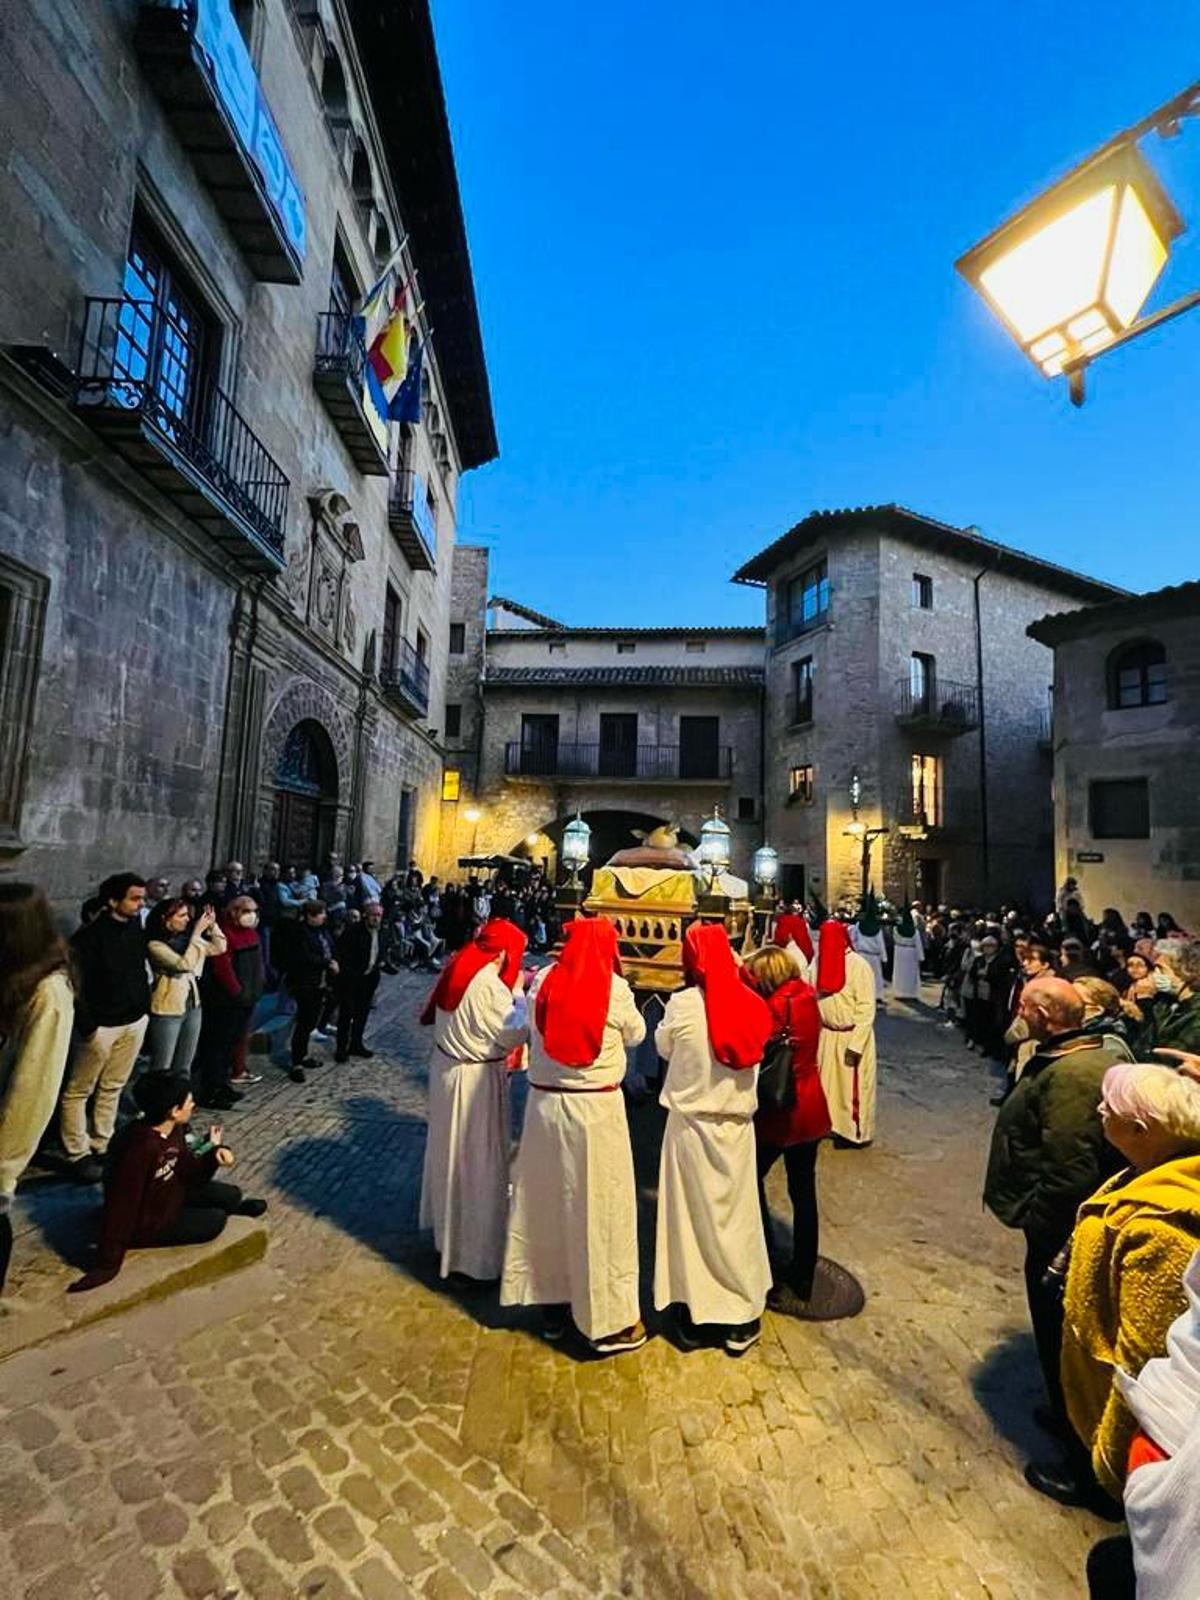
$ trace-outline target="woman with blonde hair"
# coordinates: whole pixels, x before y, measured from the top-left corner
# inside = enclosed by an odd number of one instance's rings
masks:
[[[1103,1079],[1100,1109],[1106,1138],[1130,1163],[1081,1206],[1071,1243],[1065,1290],[1062,1377],[1068,1413],[1074,1430],[1090,1454],[1092,1468],[1101,1487],[1117,1499],[1122,1493],[1136,1421],[1115,1379],[1119,1371],[1135,1378],[1149,1359],[1165,1354],[1167,1330],[1187,1306],[1182,1277],[1200,1243],[1200,1084],[1165,1066],[1124,1063],[1109,1068]],[[1090,1503],[1089,1486],[1081,1483],[1078,1497],[1065,1503]]]

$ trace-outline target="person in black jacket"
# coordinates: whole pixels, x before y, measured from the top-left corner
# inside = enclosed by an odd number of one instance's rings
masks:
[[[309,1039],[328,997],[330,985],[339,972],[330,934],[326,926],[327,908],[323,901],[315,900],[305,904],[294,937],[289,941],[286,980],[297,1007],[291,1042],[291,1070],[289,1075],[295,1083],[305,1081],[305,1069],[319,1064],[308,1053]]]
[[[59,1131],[73,1177],[84,1183],[99,1182],[104,1174],[100,1158],[112,1139],[120,1095],[131,1074],[148,1025],[150,987],[146,935],[141,919],[146,889],[145,880],[133,872],[113,874],[100,885],[99,894],[106,907],[94,921],[80,928],[72,939],[81,977],[77,1003],[77,1025],[83,1041],[68,1072],[60,1108]]]
[[[351,1055],[369,1059],[375,1053],[365,1045],[363,1035],[380,977],[383,951],[382,906],[378,900],[367,900],[362,907],[361,920],[348,925],[338,938],[336,948],[338,973],[336,979],[338,1007],[336,1062],[345,1062]]]
[[[243,1067],[245,1043],[255,1005],[265,989],[264,965],[257,927],[258,909],[249,894],[232,900],[220,919],[227,946],[225,951],[207,961],[201,981],[203,1011],[201,1032],[195,1067],[199,1104],[210,1109],[229,1110],[242,1098],[242,1092],[232,1085],[231,1075],[240,1056]]]

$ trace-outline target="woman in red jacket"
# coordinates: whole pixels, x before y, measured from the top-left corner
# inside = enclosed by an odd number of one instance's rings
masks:
[[[766,946],[747,958],[745,965],[751,981],[767,1001],[778,1033],[786,1032],[791,1040],[795,1101],[786,1111],[759,1110],[755,1119],[759,1192],[767,1241],[772,1240],[772,1228],[765,1195],[765,1177],[782,1155],[793,1212],[793,1255],[786,1281],[773,1287],[767,1302],[769,1309],[799,1312],[811,1298],[820,1242],[815,1173],[819,1142],[831,1132],[831,1120],[818,1070],[817,1045],[821,1023],[815,990],[799,976],[792,956],[779,946]]]

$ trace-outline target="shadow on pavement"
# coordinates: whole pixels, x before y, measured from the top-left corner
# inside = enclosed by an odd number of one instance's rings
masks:
[[[1049,1441],[1033,1420],[1033,1409],[1044,1397],[1032,1331],[1014,1331],[1007,1338],[993,1346],[971,1374],[971,1387],[977,1401],[998,1434],[1013,1443],[1026,1455],[1045,1454]]]

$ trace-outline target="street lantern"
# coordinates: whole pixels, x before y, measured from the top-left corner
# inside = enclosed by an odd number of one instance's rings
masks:
[[[571,873],[571,888],[576,891],[579,887],[578,874],[587,864],[589,858],[591,829],[578,812],[576,818],[566,825],[563,834],[561,857],[563,866]]]
[[[754,854],[752,867],[754,880],[763,890],[769,892],[773,891],[778,879],[779,867],[778,853],[771,845],[764,844]]]
[[[698,854],[699,861],[710,869],[710,884],[715,882],[717,876],[729,866],[731,858],[731,831],[720,815],[720,807],[716,805],[712,816],[705,821],[701,827]]]
[[[956,268],[989,305],[1030,360],[1047,377],[1067,376],[1073,403],[1083,403],[1083,370],[1098,353],[1127,341],[1200,304],[1200,292],[1192,293],[1145,317],[1139,316],[1185,223],[1137,143],[1152,130],[1164,136],[1177,132],[1183,119],[1200,113],[1200,85],[1193,85],[1138,124],[1115,137],[960,258]]]

